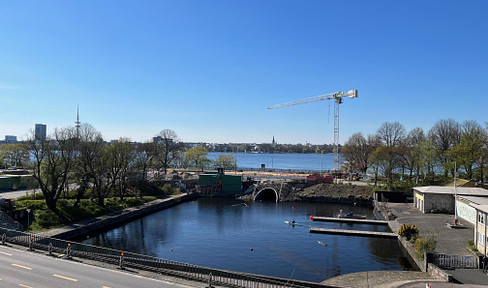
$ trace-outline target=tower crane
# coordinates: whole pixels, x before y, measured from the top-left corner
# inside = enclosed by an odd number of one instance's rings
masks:
[[[335,171],[339,171],[339,155],[338,151],[339,139],[339,104],[343,104],[342,103],[344,97],[355,98],[358,96],[358,90],[350,90],[345,93],[342,91],[310,97],[286,103],[269,106],[268,109],[273,109],[291,106],[303,104],[320,101],[327,100],[334,100],[334,162],[334,167]]]

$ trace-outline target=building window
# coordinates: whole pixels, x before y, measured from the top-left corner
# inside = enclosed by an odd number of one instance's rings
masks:
[[[485,246],[484,240],[485,238],[483,234],[478,231],[477,233],[477,237],[478,241],[477,241],[480,245]]]
[[[478,222],[482,224],[484,224],[484,214],[482,213],[478,213]]]

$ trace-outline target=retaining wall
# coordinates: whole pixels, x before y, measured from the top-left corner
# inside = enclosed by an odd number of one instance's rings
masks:
[[[439,267],[432,263],[428,263],[427,272],[432,276],[437,279],[440,279],[445,281],[446,282],[453,282],[453,277],[445,271],[440,268]]]

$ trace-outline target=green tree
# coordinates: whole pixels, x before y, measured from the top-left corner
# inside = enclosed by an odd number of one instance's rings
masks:
[[[236,160],[234,156],[232,155],[219,155],[215,161],[214,162],[214,166],[219,167],[221,167],[225,169],[236,169]]]
[[[185,152],[184,158],[184,162],[185,162],[187,167],[192,167],[197,168],[202,170],[206,167],[211,163],[211,160],[206,157],[207,153],[208,155],[208,150],[207,150],[203,147],[200,146],[198,147],[191,148]]]
[[[0,145],[0,155],[1,161],[4,165],[17,166],[22,166],[29,162],[29,154],[28,145],[21,143],[17,143],[13,144],[8,144]]]
[[[446,152],[446,154],[452,161],[456,161],[458,166],[465,170],[466,175],[468,179],[473,179],[473,168],[475,164],[481,165],[478,167],[483,167],[483,160],[485,155],[487,138],[487,133],[480,125],[473,121],[465,121],[463,125],[464,130],[459,143],[455,146]]]

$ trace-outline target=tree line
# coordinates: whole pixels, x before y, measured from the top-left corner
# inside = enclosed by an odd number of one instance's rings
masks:
[[[364,173],[369,170],[374,171],[376,180],[379,173],[383,174],[386,178],[387,187],[391,189],[394,181],[399,174],[406,175],[408,182],[417,184],[425,181],[433,183],[437,173],[443,175],[443,180],[458,173],[469,180],[482,181],[486,174],[488,155],[488,122],[484,127],[476,121],[465,121],[459,124],[453,118],[438,120],[431,129],[426,132],[420,127],[415,128],[407,132],[404,126],[398,122],[385,122],[380,126],[375,134],[365,136],[360,132],[355,133],[346,141],[342,150],[342,154],[349,163],[348,170]]]
[[[148,180],[148,175],[157,176],[160,172],[166,174],[170,168],[174,167],[203,169],[213,165],[226,168],[235,168],[235,158],[231,155],[221,155],[214,161],[209,160],[206,156],[208,152],[204,147],[186,147],[178,138],[177,134],[173,130],[167,129],[161,131],[156,137],[143,143],[132,143],[129,138],[121,138],[115,141],[106,142],[99,131],[89,124],[83,124],[78,128],[74,127],[56,128],[53,134],[45,138],[39,138],[32,132],[30,138],[22,143],[4,145],[0,146],[0,160],[4,163],[14,164],[31,170],[49,209],[56,212],[58,201],[66,190],[75,190],[75,200],[73,205],[77,206],[90,189],[90,194],[95,196],[98,205],[104,206],[106,197],[115,196],[123,200],[131,183]]]

